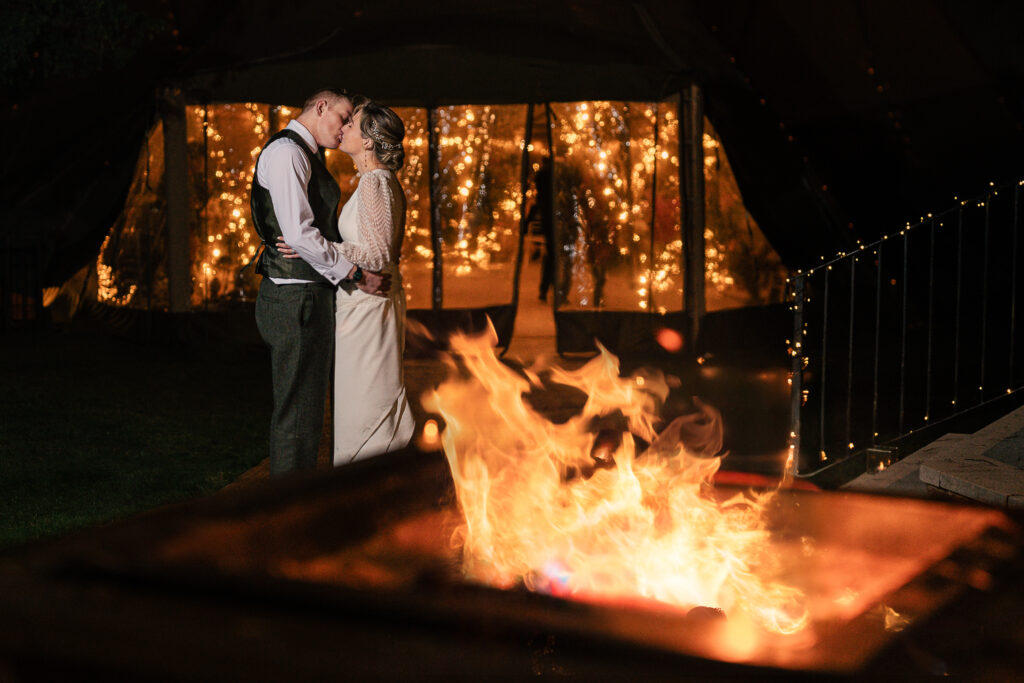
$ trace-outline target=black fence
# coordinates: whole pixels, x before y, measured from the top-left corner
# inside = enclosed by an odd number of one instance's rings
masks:
[[[35,328],[43,324],[43,271],[45,264],[45,254],[41,242],[35,241],[17,240],[8,236],[0,236],[0,331]]]
[[[881,453],[907,436],[1005,397],[1023,387],[1016,314],[1022,291],[1019,235],[1022,182],[992,188],[983,196],[959,202],[943,214],[929,216],[899,232],[807,271],[800,271],[789,281],[795,326],[790,344],[793,363],[792,435],[797,475],[810,476],[854,455]]]

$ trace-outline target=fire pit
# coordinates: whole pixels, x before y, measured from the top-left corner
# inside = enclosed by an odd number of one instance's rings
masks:
[[[833,493],[782,491],[768,513],[773,545],[792,560],[787,578],[806,594],[810,623],[798,635],[766,637],[702,610],[688,612],[651,601],[574,601],[515,588],[501,589],[466,580],[449,534],[460,521],[447,468],[440,455],[412,449],[324,475],[271,483],[164,510],[10,558],[0,564],[4,620],[0,636],[0,666],[22,676],[74,671],[198,678],[243,675],[262,681],[280,676],[462,674],[687,675],[781,670],[841,674],[899,670],[929,672],[950,650],[937,650],[936,632],[979,657],[977,625],[956,626],[965,613],[986,621],[1022,605],[1020,524],[1000,511],[930,502]],[[929,653],[908,658],[902,654],[913,638],[930,637]],[[1010,649],[993,666],[1012,666],[1018,656]]]
[[[270,482],[147,515],[24,554],[0,565],[0,675],[28,677],[85,672],[129,677],[282,679],[365,676],[389,677],[566,674],[597,677],[739,674],[763,671],[850,675],[949,672],[1001,678],[1019,666],[1022,540],[1021,522],[998,510],[915,500],[777,489],[755,492],[714,486],[722,433],[711,407],[678,416],[656,433],[672,379],[652,370],[620,378],[617,361],[607,353],[575,371],[549,369],[554,382],[578,388],[587,401],[578,415],[556,424],[536,413],[522,397],[541,380],[533,371],[515,372],[498,361],[486,339],[453,339],[455,378],[437,388],[426,402],[447,426],[439,433],[425,432],[419,446],[323,474]],[[1004,651],[985,649],[992,643],[1007,643]],[[443,442],[444,456],[427,446]]]

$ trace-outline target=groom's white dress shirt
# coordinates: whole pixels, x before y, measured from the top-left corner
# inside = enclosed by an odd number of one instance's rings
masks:
[[[263,151],[258,164],[256,182],[269,191],[276,216],[282,232],[284,241],[291,247],[313,268],[334,284],[345,278],[354,265],[342,256],[337,245],[326,239],[313,224],[314,218],[308,199],[308,186],[311,176],[310,160],[292,139],[281,138],[269,144]],[[293,119],[286,128],[299,134],[313,153],[317,153],[317,145],[313,136],[307,128]],[[302,279],[271,278],[275,284],[293,284],[310,282]]]

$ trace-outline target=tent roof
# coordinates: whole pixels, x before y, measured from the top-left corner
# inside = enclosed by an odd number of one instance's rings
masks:
[[[192,101],[257,101],[294,104],[321,85],[340,84],[394,105],[618,99],[655,100],[670,97],[692,78],[703,88],[706,113],[721,136],[748,208],[788,265],[800,268],[859,239],[870,239],[953,203],[953,196],[980,192],[991,181],[1009,181],[1024,175],[1024,46],[1018,38],[1024,6],[1015,1],[917,0],[746,1],[742,0],[501,0],[483,3],[462,0],[280,3],[265,0],[237,0],[231,9],[179,0],[123,2],[163,18],[171,28],[138,50],[136,59],[119,69],[90,73],[54,88],[51,80],[24,86],[15,110],[5,107],[10,156],[4,170],[4,231],[32,216],[66,244],[94,244],[123,199],[124,173],[114,172],[134,157],[159,87],[181,87]],[[50,163],[62,164],[71,193],[47,182]],[[71,93],[81,105],[71,125],[59,126],[68,109],[56,106]],[[81,210],[100,199],[99,182],[119,187],[104,209]],[[110,126],[112,95],[119,123]]]

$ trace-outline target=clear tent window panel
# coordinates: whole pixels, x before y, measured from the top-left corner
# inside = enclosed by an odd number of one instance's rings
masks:
[[[269,105],[248,102],[188,107],[187,132],[192,199],[191,201],[192,307],[220,306],[254,300],[259,280],[252,268],[242,269],[257,253],[260,241],[253,227],[249,205],[249,196],[257,157],[276,122]]]
[[[551,136],[554,160],[555,285],[558,310],[676,313],[683,307],[683,247],[680,206],[678,102],[653,103],[593,101],[551,104]],[[444,309],[477,308],[511,302],[523,200],[521,182],[527,106],[523,105],[463,105],[435,109],[436,175],[431,188],[429,111],[424,108],[396,108],[406,125],[406,160],[398,175],[406,191],[408,210],[401,264],[409,308],[432,309],[434,252],[431,230],[432,191],[439,221]],[[260,277],[247,265],[260,247],[250,216],[249,195],[257,156],[269,138],[299,113],[295,108],[257,103],[234,103],[186,107],[189,158],[192,300],[193,308],[222,307],[253,300]],[[786,271],[745,207],[716,132],[705,118],[704,153],[707,311],[782,301]],[[100,300],[109,304],[162,309],[168,306],[162,128],[158,123],[150,133],[122,213],[104,243],[97,261]],[[536,201],[534,182],[542,159],[550,155],[544,108],[535,107],[529,162],[528,205]],[[347,201],[358,183],[352,159],[338,151],[328,151],[327,162]]]
[[[710,311],[783,302],[785,295],[785,288],[788,272],[746,208],[720,139],[709,120],[705,118],[703,139],[705,192],[705,257],[706,309]]]
[[[261,244],[252,224],[249,197],[257,158],[270,137],[300,113],[296,108],[255,103],[191,105],[186,110],[190,204],[190,247],[193,308],[216,307],[253,299],[259,283],[259,275],[248,266]],[[163,154],[162,127],[158,124],[148,138],[148,147],[141,155],[123,213],[109,235],[97,261],[101,301],[116,305],[168,307],[163,224],[166,205],[162,184]],[[500,255],[483,260],[481,267],[495,271],[491,277],[511,277],[511,271],[501,273],[501,262],[514,263],[517,211],[510,213],[508,199],[518,197],[508,180],[518,176],[519,160],[509,169],[509,149],[521,143],[522,131],[522,107],[464,107],[462,112],[472,119],[481,111],[482,125],[467,127],[465,140],[447,139],[440,151],[450,157],[478,155],[484,164],[496,164],[480,173],[479,163],[464,179],[476,178],[476,190],[455,211],[441,212],[443,217],[458,216],[466,225],[490,227],[475,240],[486,250]],[[405,163],[398,173],[407,197],[407,221],[400,261],[409,308],[432,308],[433,249],[431,244],[428,109],[408,107],[394,109],[406,125]],[[340,184],[342,204],[353,195],[359,181],[352,160],[342,152],[326,150],[327,167]],[[454,240],[450,252],[453,272],[461,265],[478,262]],[[448,284],[456,288],[449,305],[474,305],[453,274]],[[493,197],[503,198],[502,205],[491,211],[489,221],[479,217]],[[465,180],[455,176],[448,192],[460,197]],[[139,249],[147,250],[149,261],[139,259]],[[507,302],[511,297],[511,284],[508,293],[497,300]],[[519,124],[506,122],[509,116],[516,118]],[[462,175],[466,168],[451,167]]]
[[[425,309],[432,308],[432,290],[433,256],[431,245],[428,110],[424,108],[398,107],[393,109],[404,122],[406,134],[404,143],[405,153],[404,165],[397,174],[406,194],[407,206],[405,233],[402,245],[400,264],[408,308]]]
[[[650,295],[650,311],[658,313],[678,312],[683,309],[684,294],[682,218],[681,209],[682,202],[679,171],[679,119],[677,102],[662,102],[652,105],[653,114],[656,118],[656,145],[650,145],[645,160],[644,173],[652,166],[653,193],[651,251],[647,257],[650,268],[648,284]]]
[[[169,295],[166,265],[166,203],[164,189],[163,125],[158,122],[150,131],[140,151],[136,168],[123,210],[101,246],[96,264],[97,286],[97,300],[105,304],[150,310],[167,308]]]
[[[676,133],[668,121],[675,118],[675,105],[663,103],[592,101],[553,104],[554,186],[557,307],[562,310],[618,310],[622,311],[677,310],[681,307],[681,286],[679,222],[672,209],[678,214],[678,199],[663,194],[678,189],[678,158],[658,159],[664,144],[677,150]]]
[[[521,206],[521,168],[526,119],[526,105],[464,105],[437,108],[436,113],[438,172],[435,189],[442,249],[443,308],[475,308],[509,303],[512,299]]]
[[[257,157],[269,138],[299,114],[299,110],[287,106],[246,103],[189,107],[190,175],[193,193],[193,307],[209,307],[253,299],[260,278],[252,268],[245,267],[258,251],[261,243],[252,226],[249,197]],[[406,162],[398,175],[406,190],[409,211],[403,248],[403,273],[410,307],[430,306],[429,194],[426,170],[426,110],[421,108],[402,108],[395,110],[406,124]],[[339,183],[343,204],[354,192],[359,179],[349,156],[334,150],[325,150],[327,166]]]

